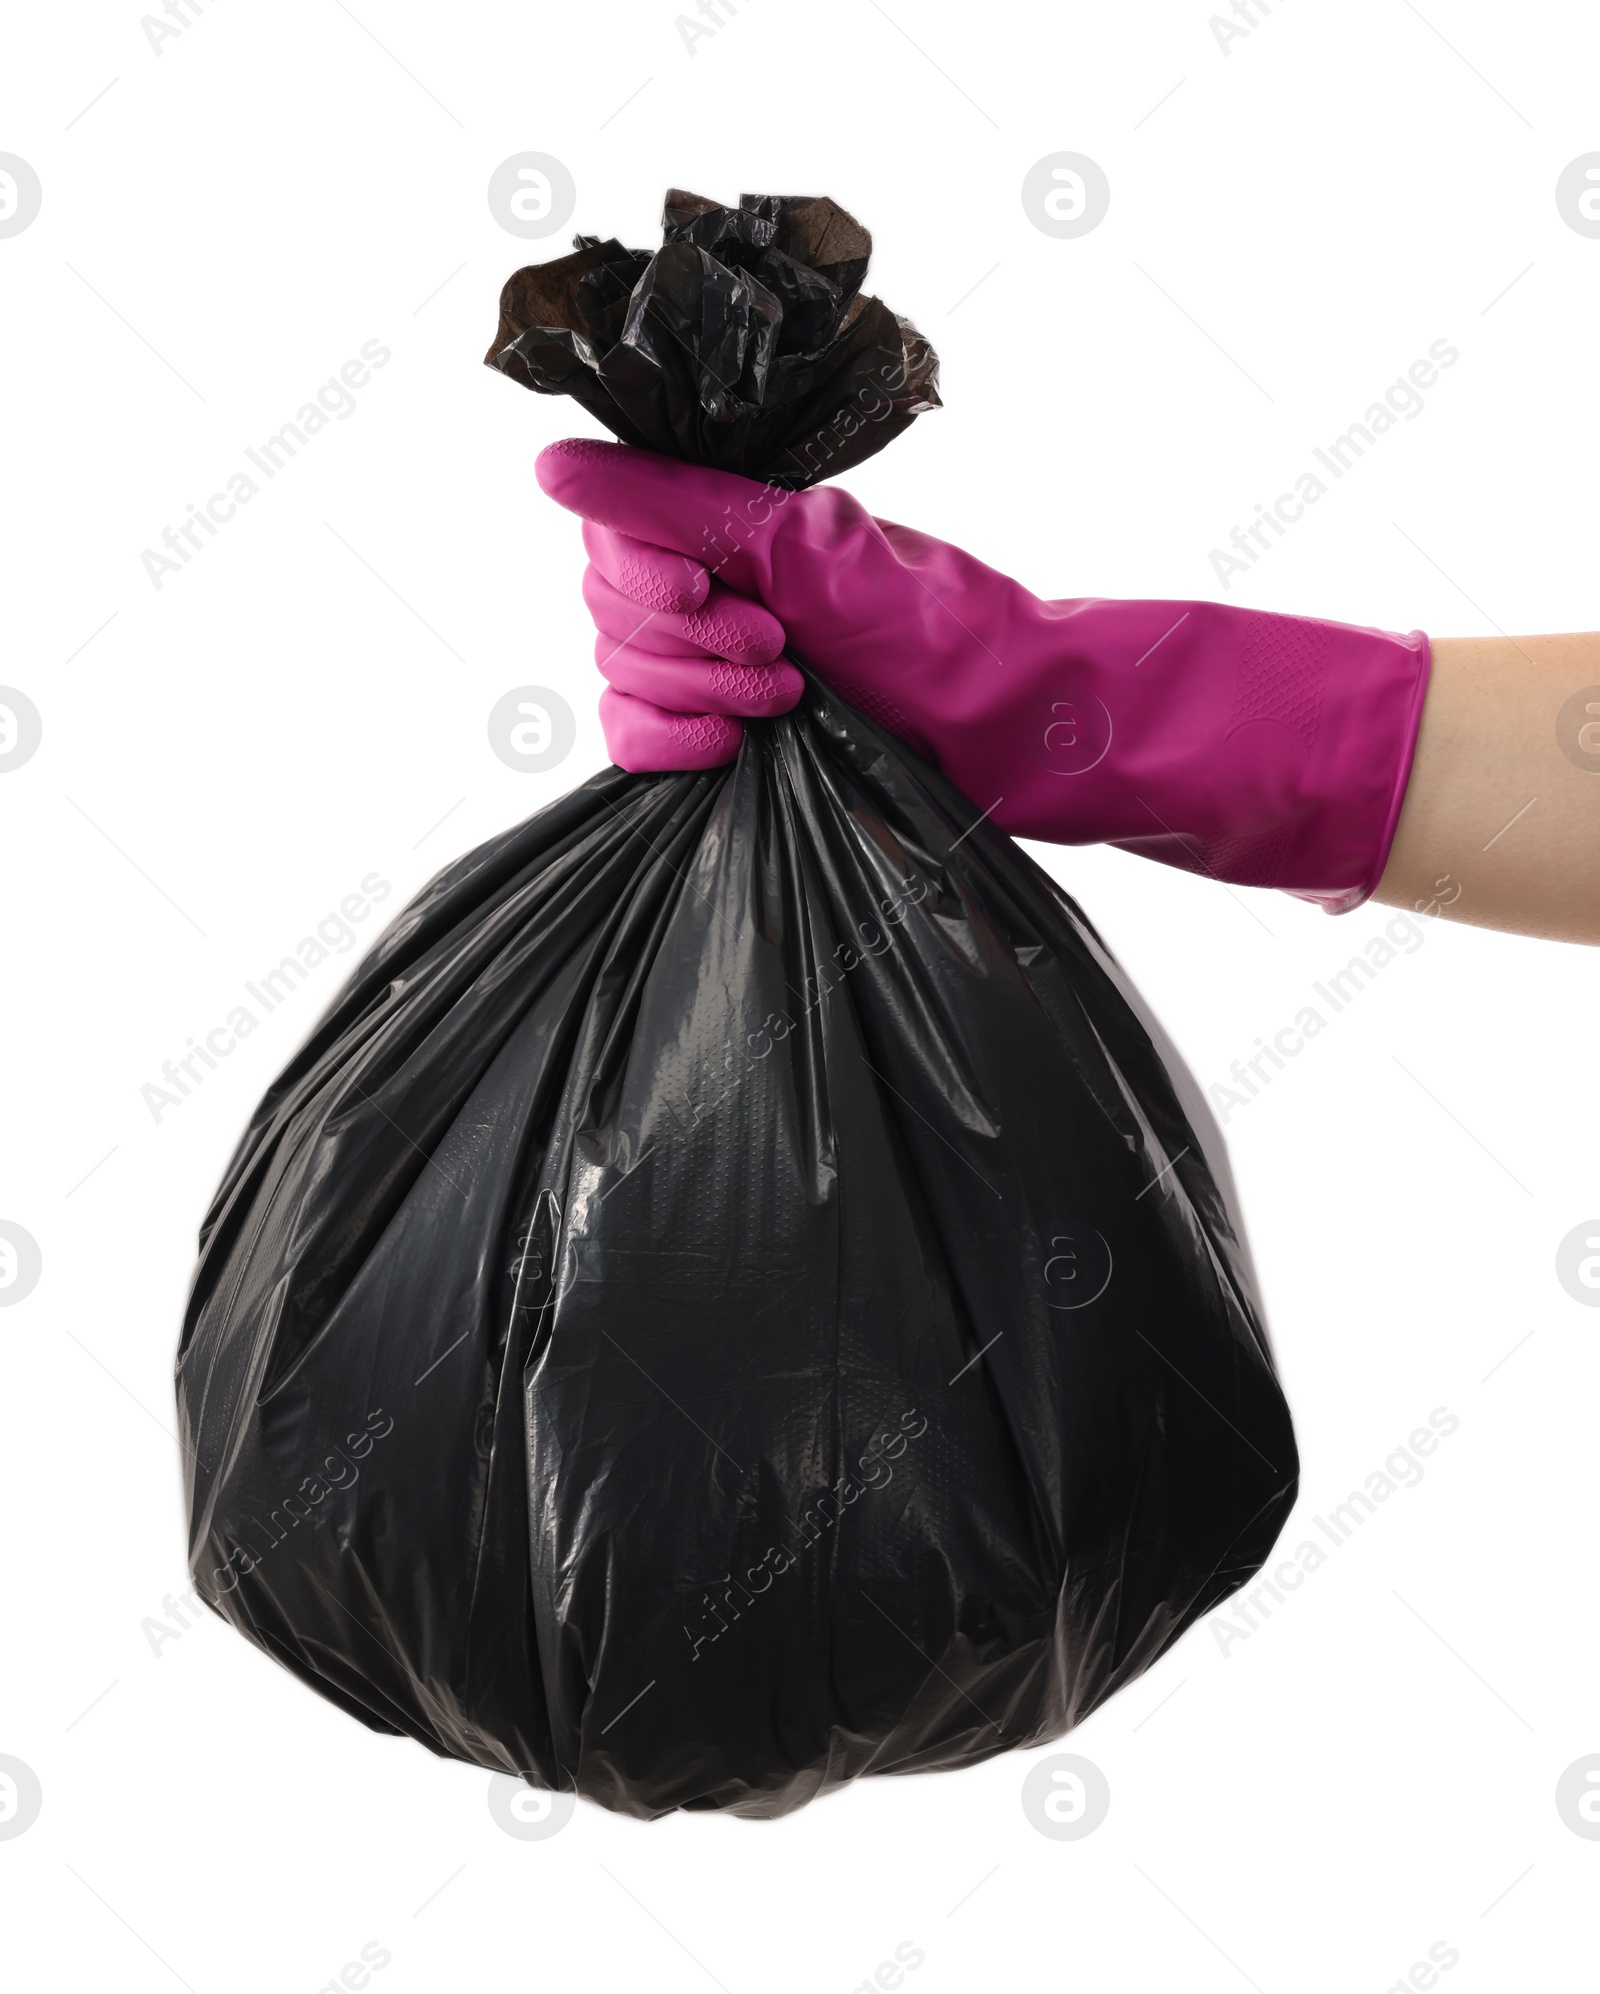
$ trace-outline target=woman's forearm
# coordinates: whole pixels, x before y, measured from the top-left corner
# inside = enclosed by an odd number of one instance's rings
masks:
[[[1572,942],[1600,944],[1600,632],[1535,637],[1435,640],[1432,673],[1413,768],[1393,847],[1376,896],[1381,901],[1490,927]]]

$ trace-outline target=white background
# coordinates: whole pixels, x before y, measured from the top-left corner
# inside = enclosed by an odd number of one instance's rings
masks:
[[[159,1124],[139,1092],[372,870],[403,899],[454,854],[555,797],[602,760],[577,528],[533,483],[536,450],[588,420],[480,367],[503,279],[583,229],[653,243],[662,190],[830,192],[876,232],[874,287],[940,348],[946,405],[847,481],[876,511],[956,540],[1047,595],[1217,595],[1209,556],[1440,337],[1462,354],[1425,401],[1231,590],[1231,601],[1438,634],[1594,628],[1595,325],[1600,245],[1563,225],[1553,197],[1560,168],[1599,145],[1600,23],[1575,5],[1516,11],[1481,0],[1289,0],[1222,53],[1201,1],[1068,9],[752,0],[688,53],[667,0],[593,8],[219,0],[153,52],[133,1],[14,11],[0,96],[0,144],[39,172],[42,214],[1,246],[6,680],[41,709],[43,747],[0,785],[9,963],[0,1213],[41,1242],[43,1279],[0,1323],[1,1747],[42,1781],[38,1822],[0,1847],[6,1978],[18,1987],[314,1992],[376,1940],[381,1991],[565,1985],[849,1993],[910,1940],[915,1994],[976,1986],[1384,1991],[1445,1940],[1448,1990],[1590,1985],[1599,1844],[1568,1831],[1553,1801],[1562,1768],[1600,1748],[1593,1543],[1600,1320],[1557,1284],[1556,1245],[1596,1211],[1595,953],[1436,923],[1228,1126],[1306,1471],[1289,1549],[1439,1406],[1460,1429],[1268,1622],[1224,1652],[1206,1625],[1070,1739],[1110,1780],[1110,1818],[1084,1841],[1045,1839],[1018,1801],[1031,1754],[956,1775],[866,1781],[774,1825],[681,1815],[647,1826],[584,1806],[552,1840],[515,1841],[489,1816],[486,1774],[365,1732],[209,1617],[181,1632],[162,1601],[187,1583],[169,1373],[199,1217],[248,1112],[345,973],[332,961]],[[1040,851],[1102,927],[1206,1083],[1277,1028],[1389,918],[1374,906],[1344,920],[1102,851]],[[157,591],[139,558],[371,338],[394,357],[303,453]],[[489,707],[527,682],[562,689],[580,716],[575,752],[550,774],[517,774],[488,751]],[[1022,211],[1023,173],[1056,150],[1087,152],[1110,176],[1110,216],[1080,241],[1049,238]],[[524,149],[561,158],[579,190],[570,228],[521,243],[487,209],[490,172]]]

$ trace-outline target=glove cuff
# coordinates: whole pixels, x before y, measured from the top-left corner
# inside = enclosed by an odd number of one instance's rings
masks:
[[[1431,669],[1431,644],[1420,629],[1405,636],[1338,626],[1340,642],[1328,689],[1331,710],[1319,735],[1319,752],[1308,775],[1308,790],[1320,800],[1284,869],[1282,889],[1323,906],[1331,915],[1352,912],[1372,897],[1388,862],[1411,774]],[[1327,886],[1295,883],[1326,879]]]

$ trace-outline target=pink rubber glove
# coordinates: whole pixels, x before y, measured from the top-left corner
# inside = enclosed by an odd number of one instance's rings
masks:
[[[704,564],[586,523],[583,538],[592,558],[583,580],[584,597],[599,629],[595,658],[610,687],[600,698],[601,723],[613,761],[631,771],[705,769],[734,760],[743,732],[737,716],[761,717],[786,711],[797,703],[805,683],[795,666],[778,660],[784,645],[784,629],[767,609],[711,580]]]
[[[784,641],[832,690],[935,762],[987,818],[1014,835],[1065,843],[1108,842],[1226,882],[1282,888],[1342,913],[1365,901],[1383,872],[1408,778],[1430,663],[1428,639],[1194,601],[1043,601],[956,548],[872,516],[837,487],[790,493],[618,444],[573,440],[547,447],[536,464],[542,489],[586,520],[586,598],[602,632],[597,654],[612,684],[601,707],[612,756],[628,769],[714,767],[738,752],[738,717],[783,712],[800,697],[800,676],[777,658]]]

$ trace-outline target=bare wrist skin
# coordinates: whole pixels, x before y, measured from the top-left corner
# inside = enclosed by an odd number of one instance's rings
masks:
[[[1413,767],[1390,856],[1375,896],[1381,902],[1511,932],[1577,943],[1600,944],[1600,633],[1434,640],[1433,666]]]

